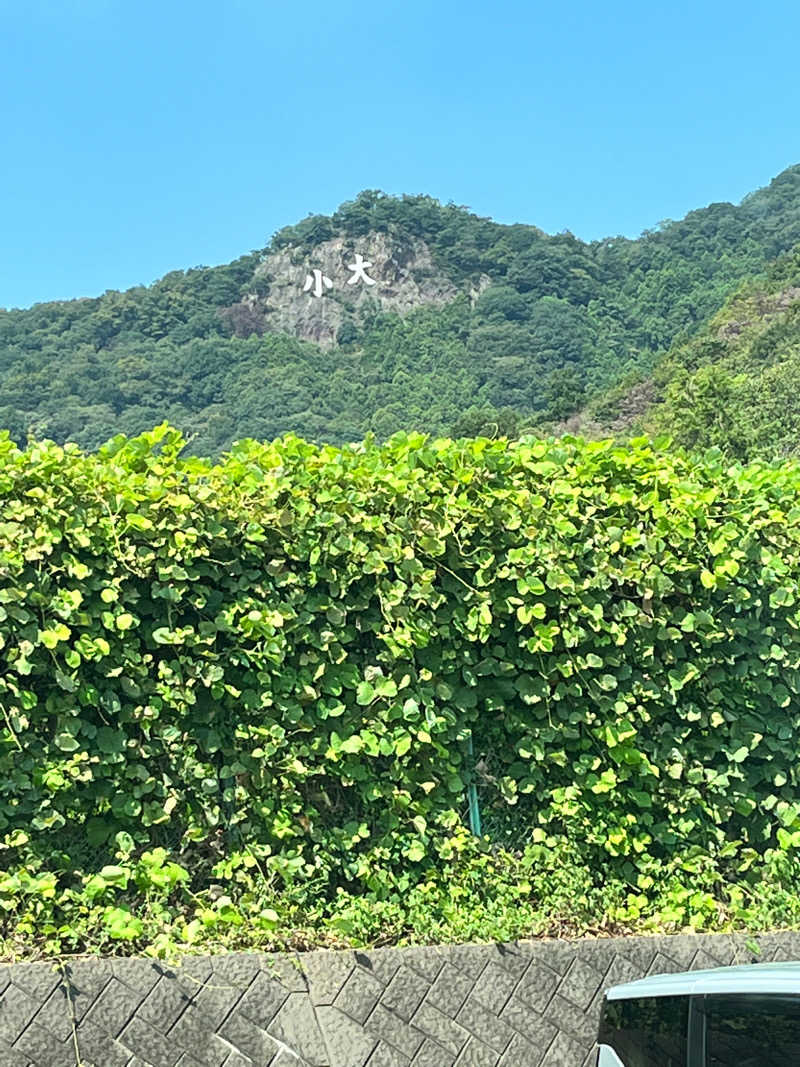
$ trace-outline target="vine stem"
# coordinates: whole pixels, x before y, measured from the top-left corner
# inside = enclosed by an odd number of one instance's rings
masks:
[[[76,1063],[76,1067],[84,1067],[83,1061],[81,1056],[78,1038],[74,1006],[71,989],[71,984],[67,976],[65,967],[63,960],[59,960],[57,967],[61,974],[65,986],[69,1008],[70,1022]]]
[[[20,752],[25,752],[14,730],[4,704],[0,703],[0,709],[2,709],[4,718],[8,729],[15,744]]]

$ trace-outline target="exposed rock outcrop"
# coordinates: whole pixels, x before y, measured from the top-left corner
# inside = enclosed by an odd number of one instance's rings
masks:
[[[392,311],[403,314],[423,305],[441,306],[454,299],[460,290],[434,264],[428,246],[421,240],[395,237],[382,233],[373,233],[360,238],[336,237],[320,244],[310,252],[290,246],[270,253],[258,267],[254,277],[253,292],[223,312],[234,332],[241,336],[256,332],[284,332],[329,347],[335,343],[342,327],[349,322],[356,328],[370,310]],[[491,281],[483,276],[471,294],[474,299]],[[357,264],[364,266],[364,274],[355,269]]]

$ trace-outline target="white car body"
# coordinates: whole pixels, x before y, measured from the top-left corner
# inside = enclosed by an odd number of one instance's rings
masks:
[[[791,1058],[800,1047],[800,962],[741,965],[674,974],[660,974],[610,988],[605,992],[597,1067],[631,1067],[625,1060],[629,1055],[638,1062],[660,1063],[668,1044],[669,1067],[708,1067],[708,1063],[738,1063],[737,1049],[741,1047],[742,1063],[800,1063],[800,1059]],[[758,1052],[752,1049],[757,1034],[770,1034]],[[780,1059],[787,1042],[792,1051],[789,1058]],[[659,998],[671,998],[661,1009]]]

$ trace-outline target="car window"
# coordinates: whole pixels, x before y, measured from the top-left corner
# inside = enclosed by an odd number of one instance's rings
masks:
[[[625,1067],[686,1067],[689,998],[678,996],[612,1000],[605,1003],[599,1041],[614,1050]]]
[[[800,1062],[800,997],[774,994],[744,994],[740,995],[710,995],[705,998],[704,1009],[706,1016],[706,1067],[789,1067]]]

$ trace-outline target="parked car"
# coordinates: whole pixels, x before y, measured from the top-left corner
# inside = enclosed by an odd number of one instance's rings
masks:
[[[661,974],[610,988],[605,995],[599,1035],[598,1067],[790,1067],[800,1064],[800,963],[766,963],[673,974]]]

